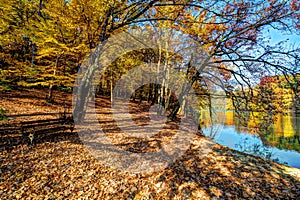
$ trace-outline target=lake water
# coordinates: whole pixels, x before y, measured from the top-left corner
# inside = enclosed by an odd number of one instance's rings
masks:
[[[219,112],[215,112],[213,119],[213,127],[211,124],[210,116],[208,111],[202,111],[202,115],[201,117],[202,121],[201,125],[204,133],[207,137],[211,137],[213,141],[236,150],[263,157],[279,163],[286,164],[293,167],[300,168],[300,143],[299,139],[300,133],[300,114],[291,113],[286,115],[277,115],[275,120],[261,136],[258,136],[257,131],[258,133],[257,125],[264,122],[257,120],[249,120],[241,126],[233,111]]]

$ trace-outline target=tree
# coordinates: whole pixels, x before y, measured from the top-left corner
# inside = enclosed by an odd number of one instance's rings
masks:
[[[0,33],[0,60],[2,80],[25,86],[41,85],[49,87],[49,97],[53,87],[63,85],[71,85],[73,80],[72,76],[77,72],[79,63],[83,69],[95,62],[94,49],[99,43],[103,44],[110,37],[125,30],[131,31],[138,26],[144,27],[149,26],[153,31],[157,27],[163,27],[175,30],[190,35],[190,39],[197,42],[208,55],[209,59],[201,65],[213,68],[215,72],[207,77],[214,77],[212,81],[220,85],[229,97],[233,99],[234,106],[238,107],[237,102],[245,102],[240,104],[246,110],[250,108],[258,89],[253,86],[258,84],[259,80],[265,76],[281,76],[285,78],[294,95],[295,106],[299,104],[299,47],[295,46],[288,48],[283,41],[276,45],[270,45],[263,34],[267,29],[272,28],[283,32],[299,34],[299,12],[300,4],[298,0],[266,1],[261,0],[252,2],[247,0],[231,1],[224,0],[202,1],[180,0],[173,1],[143,0],[134,1],[86,0],[73,0],[69,1],[59,0],[50,1],[46,0],[16,0],[12,1],[2,1],[0,9],[2,16],[0,20],[1,26]],[[85,89],[90,87],[89,80],[92,80],[93,68],[83,76],[83,80],[78,87],[78,100],[74,110],[74,118],[83,119],[85,107],[91,93]],[[189,79],[194,87],[205,86],[203,75],[197,71],[202,66],[196,66],[185,65],[182,70]],[[167,75],[162,87],[154,89],[154,96],[167,100],[164,104],[167,108],[171,93],[167,89],[168,79]],[[165,57],[171,57],[168,62],[161,63],[176,65],[172,60],[171,52],[161,52],[161,61]],[[185,109],[177,105],[172,110],[169,118],[174,118],[178,112]],[[90,53],[89,63],[81,63],[85,54]],[[183,94],[177,98],[183,101]],[[168,45],[162,41],[160,45]],[[155,55],[159,57],[159,50]],[[150,85],[143,93],[150,89]],[[110,86],[114,85],[111,80]]]
[[[35,74],[34,70],[30,69],[31,64],[32,66],[33,50],[34,44],[30,35],[30,29],[31,25],[37,18],[35,12],[37,8],[34,2],[22,1],[18,1],[14,0],[12,1],[1,1],[0,8],[1,15],[0,22],[1,26],[0,31],[0,53],[1,67],[0,71],[1,75],[3,81],[15,84]]]
[[[43,5],[40,1],[29,1],[23,0],[21,1],[13,1],[7,2],[7,6],[3,6],[3,12],[7,12],[1,20],[2,25],[1,43],[2,64],[6,66],[2,68],[2,73],[4,78],[9,79],[15,84],[27,87],[36,86],[49,86],[49,99],[52,99],[52,86],[66,86],[71,87],[73,83],[72,75],[78,71],[72,70],[78,66],[70,63],[77,61],[79,56],[83,57],[76,49],[80,48],[80,51],[85,54],[85,50],[78,41],[74,35],[72,30],[72,26],[61,23],[65,20],[60,14],[67,12],[66,2],[62,0],[48,1],[43,1]]]
[[[129,1],[124,3],[117,1],[104,1],[102,6],[104,15],[100,19],[98,23],[100,25],[100,29],[99,42],[101,43],[105,41],[111,35],[123,30],[132,24],[137,23],[139,18],[153,6],[157,1],[153,0],[149,2],[145,1]],[[82,79],[81,83],[78,87],[78,95],[76,100],[76,104],[73,113],[74,117],[80,122],[84,119],[86,106],[91,93],[92,92],[88,89],[92,87],[90,80],[92,80],[94,69],[87,69],[86,73]],[[90,61],[85,64],[94,63],[96,58],[92,53],[89,57]]]
[[[81,40],[80,31],[77,27],[76,24],[68,23],[69,18],[67,14],[63,15],[63,13],[70,13],[70,8],[64,0],[55,0],[53,1],[45,2],[45,9],[40,9],[38,13],[42,16],[40,20],[36,22],[34,28],[32,29],[32,33],[39,47],[36,58],[36,67],[40,69],[40,75],[35,77],[38,79],[30,85],[40,85],[48,87],[48,91],[47,100],[51,102],[53,101],[52,93],[53,87],[72,87],[74,83],[74,75],[77,71],[78,64],[83,59],[83,55],[89,51],[88,46]]]
[[[286,59],[291,59],[299,60],[295,53],[300,52],[298,48],[287,51],[280,50],[267,45],[261,34],[265,28],[274,27],[279,30],[283,30],[287,28],[292,31],[299,30],[299,22],[297,16],[299,16],[299,2],[294,0],[292,1],[259,1],[255,2],[245,1],[236,1],[232,2],[224,1],[201,1],[197,2],[193,1],[153,1],[146,3],[137,1],[126,6],[130,9],[137,6],[141,9],[136,9],[132,17],[126,18],[120,13],[132,13],[127,9],[123,12],[119,10],[115,11],[115,7],[111,6],[113,13],[118,13],[118,20],[113,20],[114,16],[109,19],[105,17],[110,23],[109,31],[103,33],[101,38],[107,38],[120,28],[128,27],[127,25],[150,22],[167,21],[171,22],[167,26],[191,35],[191,39],[198,41],[208,53],[211,58],[203,65],[212,66],[219,70],[225,76],[231,74],[227,80],[218,80],[224,82],[223,87],[226,93],[234,99],[243,98],[246,102],[246,110],[249,105],[249,100],[253,95],[252,83],[255,77],[261,77],[269,74],[282,72],[294,74],[292,70],[284,66],[283,62],[279,63],[273,55],[278,55],[282,56]],[[169,15],[162,17],[159,12],[164,12],[162,8],[169,9],[176,8],[181,11],[175,16]],[[239,97],[235,96],[234,88],[237,84],[241,86],[243,95]],[[192,86],[196,82],[201,75],[196,70],[191,79]],[[172,119],[177,113],[180,108],[176,107],[171,114]],[[85,80],[91,79],[87,74]],[[88,94],[81,97],[87,99]],[[75,110],[79,108],[81,106],[76,106]],[[289,28],[294,26],[294,30]]]

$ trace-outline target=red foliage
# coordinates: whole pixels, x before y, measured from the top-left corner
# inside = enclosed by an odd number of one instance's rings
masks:
[[[258,85],[263,86],[270,84],[271,83],[275,83],[276,82],[276,78],[273,76],[264,76],[266,77],[262,77],[260,80],[260,84]]]
[[[300,1],[298,0],[293,0],[290,4],[291,7],[293,11],[297,11],[298,10],[299,12],[300,6]]]

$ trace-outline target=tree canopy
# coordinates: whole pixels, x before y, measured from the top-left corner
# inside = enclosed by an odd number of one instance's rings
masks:
[[[260,0],[256,1],[240,0],[218,0],[206,1],[176,0],[172,1],[156,0],[147,1],[143,0],[128,1],[110,0],[16,0],[1,0],[0,5],[0,65],[1,82],[24,86],[49,87],[49,99],[51,99],[51,91],[53,87],[71,88],[74,83],[74,79],[85,57],[112,36],[124,31],[142,31],[146,29],[154,31],[162,27],[188,34],[191,40],[196,41],[209,56],[211,61],[207,65],[214,67],[219,74],[214,77],[222,83],[222,87],[227,96],[232,98],[235,109],[253,110],[262,93],[273,84],[265,84],[258,87],[261,82],[268,82],[274,80],[265,77],[278,77],[286,83],[284,87],[289,88],[294,104],[300,107],[299,90],[300,85],[299,46],[282,41],[274,45],[269,42],[265,32],[269,30],[277,30],[284,34],[299,34],[300,4],[299,0]],[[140,57],[129,56],[116,61],[102,78],[101,84],[108,88],[115,84],[111,76],[117,77],[130,69],[127,66],[151,59],[161,60],[162,66],[166,63],[176,66],[176,62],[180,62],[164,51],[160,51],[158,46],[157,50],[136,52]],[[193,86],[198,88],[205,96],[205,85],[201,76],[196,70],[189,70],[195,67],[187,64],[181,70],[190,81]],[[140,92],[141,96],[152,96],[157,99],[167,99],[171,98],[169,91],[157,87],[149,85]],[[81,94],[82,101],[86,102],[90,93]],[[86,74],[81,86],[91,79],[90,75]],[[173,106],[173,115],[183,109]],[[84,109],[83,105],[76,105],[76,109]]]

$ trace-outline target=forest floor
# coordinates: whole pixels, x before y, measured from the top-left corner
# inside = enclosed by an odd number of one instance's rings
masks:
[[[195,135],[187,151],[175,161],[162,169],[146,174],[134,174],[120,170],[114,169],[93,156],[76,132],[71,133],[61,133],[49,135],[38,139],[35,145],[30,145],[22,143],[13,145],[5,144],[0,145],[0,199],[125,199],[300,199],[300,170],[272,162],[265,159],[245,154],[212,142],[199,134]],[[6,91],[0,90],[0,108],[7,110],[7,114],[47,112],[61,112],[66,107],[71,108],[71,94],[55,91],[54,96],[55,104],[50,104],[45,101],[46,91],[42,90],[28,90]],[[158,142],[146,143],[142,141],[136,141],[141,145],[137,147],[133,141],[124,145],[120,145],[124,140],[117,140],[116,134],[120,132],[109,110],[109,98],[96,98],[98,120],[102,129],[112,140],[127,150],[139,148],[141,152],[149,150],[154,151],[159,149]],[[143,110],[139,107],[132,106],[131,111],[137,124],[147,124],[150,116],[141,116],[147,109]],[[28,117],[0,121],[3,123],[17,123],[23,120],[29,120]],[[172,132],[179,125],[170,123],[165,129],[165,133]],[[203,146],[210,148],[209,152],[203,153]],[[161,137],[167,140],[171,135],[162,134]],[[43,116],[29,118],[42,118]]]

